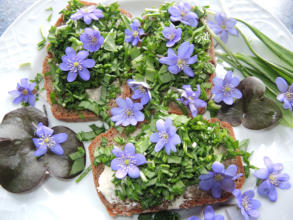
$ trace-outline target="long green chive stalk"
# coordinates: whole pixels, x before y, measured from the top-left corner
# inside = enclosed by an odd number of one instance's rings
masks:
[[[293,83],[293,52],[290,51],[273,41],[256,28],[243,21],[239,19],[235,19],[248,27],[258,38],[272,53],[274,55],[280,58],[283,64],[277,64],[261,56],[252,46],[247,38],[239,28],[236,28],[240,34],[247,46],[254,56],[246,55],[238,53],[233,54],[232,52],[209,27],[208,31],[217,42],[221,46],[225,53],[216,52],[217,56],[242,73],[244,77],[254,76],[262,80],[265,84],[267,88],[266,93],[267,96],[273,99],[276,99],[276,96],[281,92],[279,92],[275,83],[275,79],[280,76],[284,78],[289,84]],[[283,116],[281,120],[281,124],[293,128],[293,114],[288,110],[283,109],[282,103],[276,101],[282,110]]]

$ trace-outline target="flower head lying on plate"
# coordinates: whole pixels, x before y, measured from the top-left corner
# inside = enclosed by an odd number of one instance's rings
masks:
[[[287,82],[281,77],[277,77],[276,80],[276,84],[278,88],[281,93],[281,94],[278,95],[277,98],[279,101],[284,103],[283,106],[284,109],[290,109],[288,110],[292,111],[293,103],[293,82],[290,87],[289,87]]]
[[[171,16],[170,15],[170,20],[174,22],[179,21],[186,25],[192,26],[193,27],[197,27],[198,23],[198,18],[197,14],[191,11],[191,7],[189,3],[185,2],[186,3],[180,3],[174,6],[169,7],[168,11]]]
[[[173,49],[169,48],[168,51],[168,56],[166,57],[160,58],[159,62],[163,64],[169,65],[168,70],[173,74],[177,74],[182,71],[188,76],[190,77],[194,77],[194,73],[192,69],[188,66],[197,62],[197,55],[192,56],[194,49],[194,45],[189,43],[190,42],[186,41],[179,46],[178,51],[178,55],[175,53]]]
[[[129,86],[133,92],[132,99],[140,99],[142,105],[144,105],[148,103],[150,101],[151,97],[150,88],[148,84],[144,82],[139,82],[131,79],[127,81],[127,82]]]
[[[187,106],[188,105],[193,117],[196,117],[200,108],[206,108],[207,104],[207,103],[199,98],[201,93],[200,85],[197,85],[197,90],[195,91],[193,91],[190,85],[185,85],[182,87],[184,90],[181,94],[181,98],[177,100],[183,103],[183,104]]]
[[[215,15],[215,19],[216,23],[209,21],[208,22],[209,27],[212,29],[215,34],[219,35],[221,40],[226,43],[228,40],[228,35],[230,34],[236,36],[238,36],[239,32],[235,29],[234,25],[235,26],[237,22],[235,19],[231,18],[227,18],[224,14],[218,13]]]
[[[67,81],[69,82],[73,82],[77,77],[78,74],[82,80],[86,81],[90,79],[90,73],[88,69],[89,68],[91,68],[95,66],[95,61],[92,59],[86,59],[90,53],[84,50],[80,51],[76,54],[73,48],[69,47],[67,47],[65,52],[67,54],[62,56],[62,61],[63,61],[59,66],[59,68],[63,71],[69,71],[68,75],[67,76]]]
[[[44,155],[47,151],[48,149],[55,154],[60,156],[64,154],[64,151],[60,144],[60,143],[64,143],[67,140],[68,136],[66,133],[61,133],[53,135],[54,131],[54,130],[48,127],[44,126],[42,122],[40,122],[37,127],[37,128],[35,132],[38,137],[39,138],[33,138],[33,141],[37,149],[34,153],[34,155],[38,157]]]
[[[214,171],[211,171],[207,174],[203,174],[199,176],[200,182],[198,187],[202,190],[207,191],[211,190],[212,196],[215,198],[220,198],[222,194],[222,190],[224,190],[227,192],[231,192],[235,189],[235,185],[234,181],[243,175],[241,173],[237,175],[237,166],[233,164],[229,166],[226,170],[223,164],[219,162],[214,162],[212,165],[212,170]]]
[[[212,207],[213,206],[207,206],[204,210],[204,220],[224,220],[224,216],[220,215],[215,215],[215,213]],[[193,217],[189,217],[188,220],[199,220],[201,219],[195,216],[191,216]]]
[[[228,71],[223,79],[217,77],[213,79],[213,82],[214,86],[211,91],[215,96],[214,97],[215,102],[219,103],[219,102],[223,101],[224,103],[228,105],[232,105],[234,101],[234,97],[235,99],[239,99],[242,97],[242,93],[236,88],[239,84],[240,83],[240,79],[238,77],[234,77],[232,76],[233,72],[232,71]]]
[[[126,97],[126,99],[118,98],[116,100],[118,107],[112,108],[111,110],[111,114],[113,115],[110,120],[114,121],[116,126],[122,125],[123,126],[133,125],[134,126],[139,122],[145,121],[144,120],[144,114],[140,111],[143,109],[143,105],[140,103],[133,103],[133,102],[130,98]]]
[[[246,191],[242,195],[240,190],[237,189],[233,191],[233,195],[234,195],[236,199],[237,205],[240,209],[243,216],[244,216],[245,220],[249,220],[251,216],[253,218],[258,218],[260,214],[258,210],[260,208],[261,204],[258,200],[254,199],[253,198],[255,194],[254,191],[250,190]]]
[[[160,118],[156,123],[156,127],[158,131],[159,132],[154,133],[150,136],[150,140],[152,143],[156,143],[155,148],[155,152],[159,152],[160,151],[165,147],[165,151],[169,156],[171,151],[176,152],[177,152],[176,145],[180,144],[181,140],[179,136],[176,132],[176,127],[172,125],[172,119],[168,118],[164,121]]]
[[[129,143],[125,145],[124,151],[123,151],[119,148],[115,147],[112,151],[112,153],[117,157],[111,161],[111,168],[116,172],[115,174],[116,178],[121,179],[125,178],[127,175],[131,178],[137,178],[140,176],[140,172],[138,166],[142,165],[146,163],[146,159],[144,155],[142,154],[135,154],[135,146],[131,143]]]
[[[34,90],[36,85],[36,83],[29,83],[29,80],[26,78],[22,78],[24,79],[21,79],[20,83],[17,83],[17,89],[12,91],[9,91],[9,95],[10,94],[14,96],[17,96],[13,101],[14,104],[25,103],[25,104],[27,103],[32,106],[34,106],[36,98],[34,94]]]
[[[8,191],[15,193],[30,191],[42,182],[50,173],[59,178],[66,179],[72,178],[79,174],[83,170],[85,163],[85,156],[83,153],[78,165],[83,165],[78,171],[74,168],[75,160],[71,159],[71,154],[75,153],[80,149],[84,152],[83,144],[76,137],[76,133],[64,126],[56,126],[52,128],[48,128],[48,120],[44,113],[33,107],[25,107],[12,111],[5,115],[0,127],[0,185]],[[44,145],[54,143],[52,142],[60,143],[60,147],[53,148],[45,154]],[[63,152],[62,156],[51,153],[52,150],[61,154],[61,148]],[[45,138],[37,138],[33,141],[35,135],[40,136]],[[40,125],[35,133],[35,124]],[[39,146],[37,152],[35,144]],[[57,135],[52,136],[53,132]],[[67,138],[66,142],[63,141]]]
[[[141,41],[140,36],[144,34],[143,28],[142,30],[140,27],[140,22],[138,20],[134,20],[130,25],[131,30],[127,29],[125,31],[125,42],[132,43],[133,46],[137,45],[138,42]]]
[[[100,18],[104,18],[104,15],[102,10],[96,8],[96,6],[88,6],[90,7],[85,7],[78,10],[76,13],[72,14],[70,18],[73,20],[78,20],[82,18],[83,18],[83,20],[87,25],[91,24],[92,20],[99,20]]]
[[[80,36],[80,40],[81,40],[83,44],[83,48],[89,51],[90,52],[94,52],[99,50],[102,44],[103,46],[104,42],[104,38],[101,35],[99,31],[94,29],[89,28],[85,28],[85,29],[84,33]]]
[[[276,188],[278,187],[281,189],[288,189],[292,186],[289,182],[289,175],[285,173],[281,173],[283,169],[283,165],[279,163],[274,164],[270,158],[266,157],[264,157],[264,162],[266,166],[266,168],[262,168],[255,171],[254,175],[259,179],[261,180],[261,182],[259,186],[257,191],[261,196],[268,197],[271,201],[275,202],[277,199],[277,192]]]

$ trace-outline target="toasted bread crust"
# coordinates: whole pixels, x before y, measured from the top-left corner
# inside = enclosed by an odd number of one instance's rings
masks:
[[[48,75],[47,74],[47,77],[45,73],[50,72],[50,68],[48,64],[48,59],[53,57],[52,53],[48,53],[47,58],[46,56],[43,62],[43,64],[42,73],[44,77],[44,88],[46,89],[47,93],[47,100],[50,104],[51,106],[51,110],[53,115],[56,119],[68,122],[79,122],[94,121],[98,119],[98,116],[94,113],[90,111],[85,110],[79,112],[75,110],[69,110],[63,107],[59,104],[52,104],[51,99],[50,97],[53,90],[53,86],[52,77]],[[130,89],[127,84],[123,84],[120,96],[123,98],[131,96],[130,95]],[[55,24],[56,27],[61,26],[63,22],[63,14],[57,21]],[[96,5],[96,3],[81,1],[84,5],[88,6],[89,5]],[[131,18],[132,16],[131,14],[122,9],[120,9],[121,12]],[[116,106],[116,105],[113,99],[108,105],[108,106],[112,107]]]
[[[121,215],[130,216],[134,214],[146,213],[151,212],[156,212],[164,210],[167,210],[171,202],[165,202],[161,205],[154,207],[150,209],[143,209],[137,204],[131,208],[125,206],[123,203],[119,204],[113,204],[109,203],[102,193],[98,191],[99,183],[99,178],[102,173],[104,169],[104,165],[100,164],[97,166],[94,165],[94,152],[96,147],[99,147],[102,136],[108,138],[108,145],[111,145],[113,142],[113,138],[119,133],[113,128],[95,138],[89,147],[89,154],[92,167],[92,172],[95,186],[98,194],[101,200],[105,206],[108,212],[111,216]],[[223,193],[221,198],[216,199],[211,196],[209,192],[205,192],[199,189],[197,184],[192,186],[188,187],[188,192],[184,192],[193,195],[184,201],[183,201],[179,208],[189,208],[195,206],[199,206],[224,202],[231,198],[233,194],[226,192]],[[238,169],[238,173],[244,173],[244,169],[240,155],[236,157],[236,158],[225,162],[226,165],[231,164],[237,165]],[[229,123],[221,121],[217,119],[211,119],[210,122],[220,122],[222,127],[226,128],[229,132],[231,136],[235,139],[233,129]],[[244,175],[236,181],[236,188],[241,188],[243,184],[245,179]]]

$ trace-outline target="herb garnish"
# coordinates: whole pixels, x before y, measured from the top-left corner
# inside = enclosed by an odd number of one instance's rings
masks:
[[[201,116],[191,119],[184,116],[170,115],[173,121],[173,125],[177,128],[177,134],[181,137],[182,143],[176,147],[177,153],[171,152],[168,157],[165,151],[155,152],[154,148],[156,144],[149,142],[149,136],[156,131],[155,125],[156,119],[154,119],[148,124],[142,125],[142,130],[136,137],[128,138],[126,142],[132,142],[136,147],[136,152],[144,154],[148,162],[147,164],[140,167],[140,171],[144,174],[145,178],[132,179],[127,177],[122,181],[114,178],[113,182],[117,187],[116,194],[123,200],[127,198],[139,202],[144,209],[160,204],[166,200],[171,200],[175,197],[184,193],[187,187],[199,183],[199,175],[207,173],[211,168],[214,161],[224,161],[228,159],[234,158],[238,155],[244,155],[243,151],[236,151],[239,147],[238,141],[234,141],[227,130],[221,127],[220,123],[211,123],[205,120]],[[104,146],[96,147],[95,155],[95,165],[102,163],[109,166],[111,161],[115,157],[112,153],[113,145],[106,147]],[[158,117],[156,114],[154,117]]]

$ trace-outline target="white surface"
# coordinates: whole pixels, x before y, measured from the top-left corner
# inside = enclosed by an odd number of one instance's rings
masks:
[[[43,185],[31,193],[19,194],[11,194],[0,188],[0,220],[63,220],[97,219],[106,220],[111,219],[96,193],[91,174],[90,174],[78,184],[73,181],[60,181],[50,177]],[[66,1],[44,0],[36,3],[14,22],[0,38],[0,92],[2,96],[0,103],[0,119],[7,112],[20,107],[12,104],[13,99],[7,92],[16,88],[16,83],[23,77],[33,78],[36,72],[41,72],[42,62],[45,56],[45,50],[37,51],[36,45],[41,39],[39,31],[41,25],[45,33],[59,16],[58,12],[66,6]],[[250,138],[249,151],[254,151],[251,162],[256,166],[263,167],[263,156],[270,156],[274,162],[282,162],[285,168],[284,172],[289,173],[293,178],[293,140],[291,136],[293,130],[282,126],[277,126],[271,130],[259,131],[252,131],[241,127],[235,128],[236,137],[240,140]],[[272,38],[293,51],[293,38],[286,28],[266,11],[249,0],[226,0],[225,5],[231,15],[245,20],[259,28]],[[278,190],[278,200],[275,204],[266,199],[257,197],[262,203],[260,220],[291,220],[293,212],[292,208],[293,188],[289,190]],[[163,1],[133,0],[120,0],[121,7],[137,16],[146,8],[159,6]],[[63,124],[70,127],[77,132],[83,130],[88,130],[88,123],[65,123],[55,120],[52,116],[48,105],[46,104],[51,125]],[[232,36],[227,44],[235,51],[247,52],[242,40]],[[211,10],[219,11],[219,2],[211,0],[196,0],[196,4],[206,5],[212,2]],[[200,207],[179,212],[184,219],[192,215],[199,215]],[[256,180],[252,175],[244,185],[243,190],[256,189],[255,184]],[[238,211],[233,207],[228,209],[232,219],[242,219]],[[50,23],[46,21],[49,14],[45,9],[52,6],[55,12]],[[32,68],[19,69],[18,65],[24,62],[32,62]],[[40,109],[45,102],[42,98],[36,105]],[[224,74],[223,68],[218,65],[217,74]],[[224,208],[217,208],[217,213],[225,214]],[[116,220],[137,218],[120,217]]]

